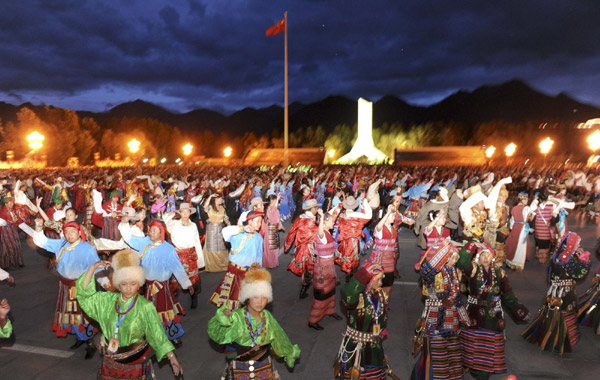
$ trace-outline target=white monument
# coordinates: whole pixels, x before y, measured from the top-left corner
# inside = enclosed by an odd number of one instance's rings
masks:
[[[368,162],[381,162],[389,158],[382,152],[375,147],[372,136],[372,115],[373,103],[363,98],[358,98],[358,136],[350,152],[335,162],[340,163],[352,163],[357,161],[364,156]]]

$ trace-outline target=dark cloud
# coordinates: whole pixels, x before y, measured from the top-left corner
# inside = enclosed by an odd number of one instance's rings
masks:
[[[264,30],[281,19],[287,9],[289,17],[289,85],[290,101],[310,102],[334,94],[377,99],[387,94],[395,95],[413,103],[426,104],[437,101],[458,89],[472,89],[481,85],[521,78],[540,90],[553,94],[564,91],[581,100],[598,104],[600,49],[600,27],[595,19],[600,12],[600,3],[592,0],[568,1],[509,1],[451,0],[444,1],[398,0],[271,1],[267,0],[198,1],[120,0],[94,1],[38,0],[5,2],[0,17],[0,100],[41,102],[69,108],[101,110],[108,105],[141,98],[180,112],[199,107],[232,111],[247,106],[261,107],[283,102],[283,36],[265,37]]]

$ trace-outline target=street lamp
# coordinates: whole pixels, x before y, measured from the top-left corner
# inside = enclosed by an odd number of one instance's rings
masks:
[[[506,146],[505,149],[505,154],[508,158],[509,157],[513,156],[515,152],[517,147],[516,144],[515,144],[511,142],[511,143]]]
[[[30,148],[34,151],[41,148],[43,145],[43,141],[45,140],[45,136],[36,131],[34,131],[26,137],[26,141],[27,141]]]
[[[485,150],[485,154],[487,158],[491,158],[495,152],[496,148],[494,146],[490,146]]]
[[[224,152],[224,156],[227,158],[231,156],[232,155],[232,151],[233,151],[231,147],[229,146],[225,148],[223,152]]]
[[[135,153],[139,151],[140,146],[141,142],[134,138],[127,144],[131,153]]]
[[[335,156],[336,150],[334,149],[329,149],[327,153],[327,154],[329,158],[333,158]]]
[[[547,155],[551,149],[553,145],[554,141],[548,137],[547,137],[539,143],[540,152],[545,155]]]
[[[592,151],[595,155],[595,153],[599,148],[600,150],[600,131],[596,130],[591,134],[587,137],[587,142],[589,147]]]
[[[183,152],[185,156],[189,156],[192,152],[193,148],[193,144],[192,146],[189,142],[187,144],[182,147]]]
[[[167,159],[163,157],[160,161],[160,162],[164,164],[165,163]]]

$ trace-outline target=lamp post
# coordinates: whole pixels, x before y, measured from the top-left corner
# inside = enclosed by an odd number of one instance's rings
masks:
[[[128,144],[127,144],[131,153],[135,153],[139,151],[141,143],[137,139],[133,138],[134,139],[130,140]]]
[[[554,142],[551,138],[547,137],[539,143],[540,152],[544,155],[544,163],[546,163],[547,154],[549,153],[554,143]]]
[[[185,156],[189,156],[192,153],[193,149],[193,145],[192,145],[188,142],[182,147],[183,153]]]

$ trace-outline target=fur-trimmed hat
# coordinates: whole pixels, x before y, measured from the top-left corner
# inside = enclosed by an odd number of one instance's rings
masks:
[[[252,268],[247,271],[242,283],[238,299],[242,304],[248,299],[254,297],[267,297],[270,303],[273,299],[273,295],[271,283],[271,275],[265,268]]]
[[[132,250],[123,250],[116,253],[113,257],[111,265],[114,271],[112,277],[112,284],[116,289],[120,289],[120,284],[127,281],[137,281],[142,286],[145,282],[146,279],[144,270],[140,265],[140,258],[138,253]]]

